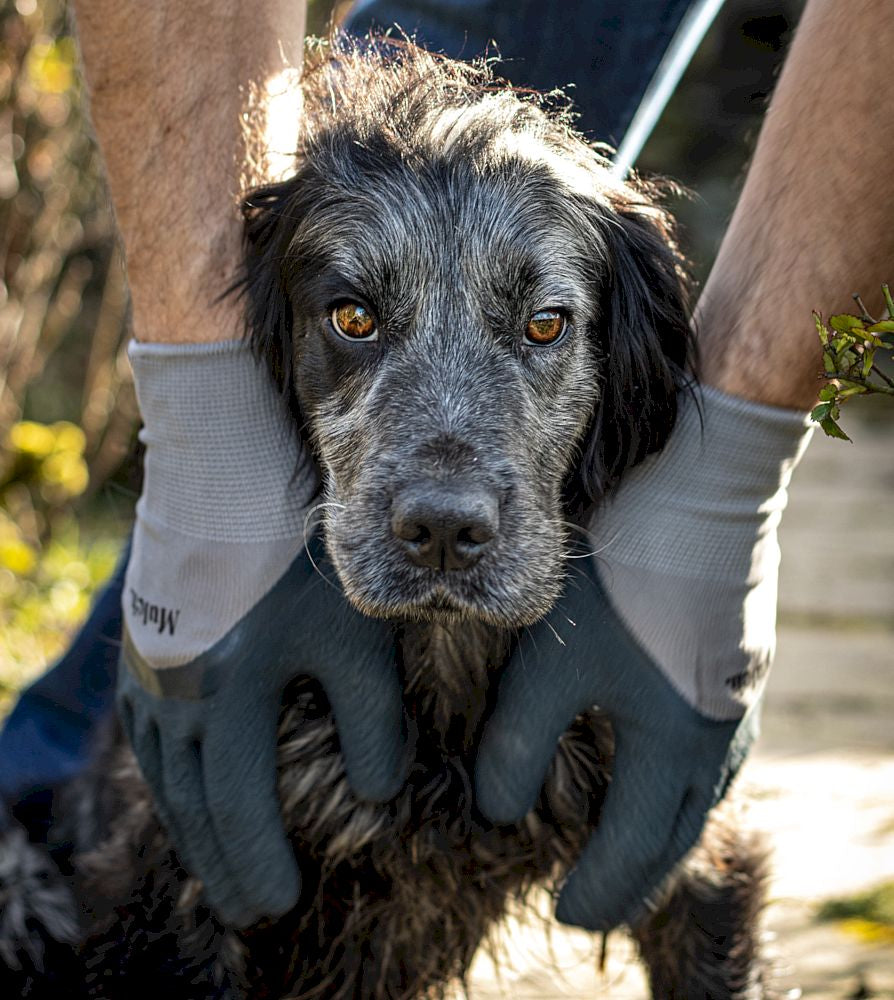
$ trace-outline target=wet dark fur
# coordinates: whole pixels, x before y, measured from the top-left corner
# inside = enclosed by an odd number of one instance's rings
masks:
[[[610,772],[612,741],[609,725],[596,711],[578,718],[563,738],[538,805],[519,827],[494,828],[476,812],[471,791],[474,750],[517,626],[536,619],[556,599],[570,527],[625,467],[661,445],[672,427],[689,337],[683,287],[665,219],[644,187],[611,187],[598,160],[559,120],[547,118],[535,103],[497,94],[487,73],[404,50],[384,66],[376,52],[350,53],[309,75],[307,128],[297,177],[253,195],[247,203],[248,263],[244,282],[252,336],[316,453],[328,499],[349,506],[364,530],[354,539],[329,507],[324,527],[331,556],[352,601],[395,620],[414,760],[406,787],[389,805],[360,804],[349,791],[326,698],[312,681],[296,680],[285,693],[279,735],[279,781],[284,819],[305,877],[301,902],[286,918],[239,933],[223,928],[201,903],[201,887],[179,866],[121,734],[110,732],[93,772],[65,795],[60,834],[76,845],[56,881],[71,887],[81,912],[82,936],[71,948],[28,903],[0,928],[18,958],[0,977],[0,993],[36,997],[116,997],[150,993],[176,998],[272,997],[384,1000],[436,997],[464,978],[473,955],[512,901],[562,880],[598,818]],[[464,263],[422,303],[410,299],[399,267],[382,267],[366,281],[391,290],[391,329],[403,331],[387,364],[320,339],[327,303],[345,291],[332,284],[330,251],[359,241],[369,260],[395,239],[406,249],[407,202],[384,202],[385,230],[359,229],[352,208],[413,178],[418,192],[434,182],[435,197],[499,191],[500,170],[525,191],[532,227],[557,218],[534,240],[566,277],[542,294],[566,294],[574,323],[559,366],[545,355],[528,356],[506,338],[532,304],[526,297],[538,267],[510,241],[489,247],[512,212],[493,212],[494,230],[481,229],[482,202],[467,220],[474,271],[488,290],[477,298],[457,279],[469,279]],[[761,846],[716,818],[655,911],[634,930],[658,998],[768,997],[757,947],[757,924],[764,873]],[[396,488],[381,477],[432,474],[447,482],[472,478],[501,495],[501,542],[476,573],[473,588],[404,568],[370,498]],[[495,163],[492,143],[500,127],[513,135],[530,133],[592,182],[591,190],[571,189],[539,155]],[[432,173],[431,114],[475,106],[487,95],[497,98],[487,115],[455,135]],[[456,391],[486,395],[489,407],[445,415],[424,395],[453,378]],[[17,869],[10,842],[0,841],[0,877],[12,886]],[[432,257],[420,236],[411,268],[421,286]],[[37,935],[49,950],[41,975],[38,958],[19,946]],[[380,548],[378,576],[368,573],[368,540]],[[442,340],[425,339],[425,327],[440,314]],[[353,201],[338,203],[339,185],[353,184]],[[494,316],[482,315],[481,301],[493,301]],[[503,304],[494,288],[508,280]]]

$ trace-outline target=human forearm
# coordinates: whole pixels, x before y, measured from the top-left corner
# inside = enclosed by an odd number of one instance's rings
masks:
[[[834,0],[810,0],[767,114],[747,181],[699,305],[697,316],[703,381],[734,395],[777,406],[808,408],[816,398],[822,366],[818,339],[809,314],[814,307],[826,313],[851,309],[851,293],[861,291],[871,312],[881,312],[879,288],[894,266],[894,228],[885,204],[894,183],[894,131],[889,120],[894,99],[894,75],[886,71],[894,38],[894,7],[889,0],[866,0],[846,5]]]
[[[246,181],[255,183],[269,166],[256,160],[255,145],[268,142],[280,152],[293,151],[298,118],[297,89],[284,87],[278,75],[299,65],[304,27],[304,4],[279,0],[255,6],[232,0],[197,0],[188,4],[147,4],[130,0],[75,0],[78,30],[89,91],[92,121],[105,159],[109,185],[126,254],[137,339],[176,342],[216,341],[240,335],[240,312],[232,300],[217,302],[234,277],[240,256],[241,226],[237,198]],[[241,116],[250,108],[249,93],[254,88],[284,94],[277,119],[280,131],[252,139]]]

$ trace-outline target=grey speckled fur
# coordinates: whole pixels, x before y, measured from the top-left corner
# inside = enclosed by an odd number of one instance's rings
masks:
[[[538,804],[519,826],[493,827],[477,812],[471,791],[476,745],[517,629],[535,621],[558,597],[570,541],[586,509],[626,467],[661,446],[672,426],[689,339],[685,292],[666,217],[645,185],[611,183],[603,160],[572,133],[566,121],[494,83],[484,67],[463,67],[405,47],[336,45],[306,74],[307,122],[295,178],[252,195],[246,203],[247,259],[242,282],[252,340],[280,386],[299,430],[310,442],[324,482],[323,530],[339,580],[357,607],[390,620],[397,631],[413,762],[406,787],[386,806],[359,803],[347,785],[330,708],[315,683],[298,679],[285,692],[279,732],[279,784],[284,820],[304,875],[304,894],[292,914],[238,933],[222,926],[202,903],[201,886],[179,865],[128,747],[112,731],[92,770],[60,806],[61,829],[76,845],[69,885],[80,907],[81,929],[64,985],[67,998],[154,995],[195,1000],[249,997],[342,1000],[420,1000],[442,996],[466,976],[471,960],[511,902],[561,882],[598,819],[610,775],[613,746],[609,724],[596,710],[578,718],[563,738]],[[635,934],[657,998],[744,1000],[771,996],[758,948],[764,865],[761,845],[718,816]],[[388,506],[397,492],[420,478],[444,488],[469,481],[499,499],[499,535],[476,565],[452,574],[411,565],[391,536]],[[384,335],[378,346],[341,343],[328,323],[333,300],[367,301]],[[550,305],[564,309],[569,331],[550,351],[528,346],[518,336],[531,313]],[[58,982],[32,967],[6,965],[0,988],[58,999]]]

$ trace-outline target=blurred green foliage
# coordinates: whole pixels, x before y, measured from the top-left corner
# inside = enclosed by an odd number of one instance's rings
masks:
[[[85,615],[91,594],[112,570],[121,541],[112,535],[87,542],[69,504],[86,490],[89,477],[84,455],[85,434],[77,425],[63,420],[50,425],[21,420],[11,427],[0,447],[0,632],[0,717],[4,714],[15,691],[63,649],[71,631]]]
[[[44,421],[66,419],[84,430],[84,457],[89,469],[91,495],[113,474],[129,450],[136,412],[123,346],[127,329],[127,296],[122,263],[116,245],[113,220],[101,178],[100,160],[87,127],[83,92],[77,67],[78,53],[61,0],[0,0],[0,436],[24,416]]]
[[[77,52],[62,0],[0,0],[0,715],[8,705],[11,693],[61,650],[84,615],[93,591],[111,570],[122,539],[122,520],[99,506],[108,482],[130,449],[136,417],[128,366],[122,352],[127,326],[127,297],[122,264],[116,249],[113,221],[101,181],[100,163],[86,121]]]

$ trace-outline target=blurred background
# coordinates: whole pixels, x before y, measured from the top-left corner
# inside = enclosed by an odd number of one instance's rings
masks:
[[[62,0],[0,0],[0,718],[21,686],[61,651],[114,562],[129,526],[139,478],[135,446],[137,414],[124,346],[128,327],[127,294],[111,218],[85,116],[75,46]],[[771,923],[795,952],[791,977],[813,997],[894,997],[894,599],[894,537],[889,496],[894,485],[894,411],[873,398],[845,413],[845,424],[856,444],[816,440],[796,480],[783,532],[779,657],[768,700],[764,740],[747,776],[760,825],[773,830],[780,848]],[[727,0],[639,161],[641,171],[673,177],[691,192],[674,205],[695,276],[704,280],[730,216],[774,81],[800,12],[803,0]],[[584,985],[540,981],[531,966],[507,983],[510,996],[583,995]],[[620,972],[584,987],[618,996],[642,996],[642,984]],[[331,0],[311,0],[309,30],[324,32],[332,10]],[[486,970],[472,995],[485,997],[493,987]]]

